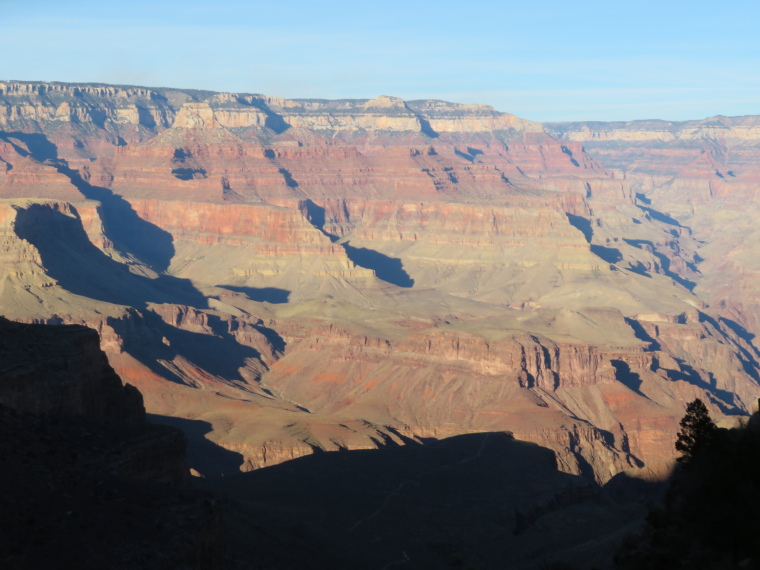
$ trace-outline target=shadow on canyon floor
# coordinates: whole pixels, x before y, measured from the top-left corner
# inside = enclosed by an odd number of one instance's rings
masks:
[[[636,319],[625,317],[624,320],[633,330],[635,337],[638,339],[650,343],[646,350],[653,351],[657,351],[661,350],[661,346],[644,328]]]
[[[639,209],[646,213],[649,217],[662,223],[680,228],[683,227],[677,220],[670,216],[653,208],[646,206],[638,205]]]
[[[209,440],[205,436],[212,431],[212,426],[209,422],[198,420],[192,420],[153,414],[147,414],[147,418],[150,423],[169,426],[181,430],[187,438],[188,442],[187,465],[206,478],[228,477],[240,473],[240,467],[243,463],[243,456],[239,453],[228,450]]]
[[[254,287],[223,285],[218,286],[237,293],[245,294],[251,300],[259,302],[266,302],[272,304],[284,304],[288,302],[291,292],[290,290],[273,287],[264,287],[260,288]]]
[[[48,140],[45,135],[37,133],[25,133],[17,131],[13,132],[0,132],[0,138],[11,144],[18,153],[24,156],[31,156],[35,159],[41,162],[48,160],[55,160],[58,158],[57,151],[57,146]],[[13,138],[27,146],[28,151],[14,143]]]
[[[591,244],[590,247],[591,252],[599,257],[606,262],[610,264],[614,264],[622,260],[622,255],[620,251],[616,248],[612,248],[599,245],[595,244]]]
[[[395,565],[413,568],[540,568],[561,561],[579,568],[606,567],[620,538],[640,525],[645,510],[639,505],[609,503],[600,487],[589,479],[559,472],[552,452],[534,444],[515,440],[507,433],[468,434],[414,445],[386,446],[380,449],[315,454],[234,477],[203,483],[227,496],[227,530],[233,555],[238,561],[254,559],[263,567],[334,568],[389,568]]]
[[[645,394],[642,393],[640,388],[642,384],[642,381],[639,374],[632,371],[629,364],[622,360],[611,360],[610,362],[614,368],[616,380],[620,382],[639,395],[648,399]]]
[[[343,246],[349,259],[357,265],[364,268],[373,270],[378,278],[395,285],[399,287],[408,288],[414,286],[414,281],[404,269],[400,259],[390,257],[377,251],[366,248],[357,248],[352,246],[348,243],[344,243]]]
[[[747,343],[756,357],[760,357],[760,351],[754,344],[756,336],[748,331],[736,321],[725,317],[720,317],[720,321],[733,331],[736,335]]]
[[[593,231],[592,226],[590,220],[583,217],[568,213],[566,213],[569,223],[574,227],[583,233],[585,239],[589,244],[593,236]]]
[[[623,238],[623,242],[629,245],[649,252],[659,260],[660,264],[661,272],[672,279],[677,283],[691,292],[697,283],[689,280],[674,272],[670,269],[671,265],[670,259],[662,253],[658,252],[654,243],[650,240]],[[649,276],[648,271],[639,263],[639,267],[631,270],[642,275]],[[687,263],[687,266],[694,271],[698,271],[693,264]]]
[[[679,366],[679,370],[666,370],[667,375],[670,380],[683,381],[687,382],[705,391],[711,402],[717,406],[724,415],[746,415],[747,412],[737,404],[738,397],[733,393],[723,389],[717,388],[712,373],[708,373],[709,375],[710,383],[706,382],[694,368],[683,360],[679,358],[674,358]]]
[[[399,287],[408,288],[414,286],[414,281],[411,277],[403,268],[402,261],[371,249],[351,246],[349,242],[337,244],[343,247],[348,258],[355,264],[366,269],[373,270],[378,278]],[[324,207],[318,205],[311,200],[304,200],[301,206],[304,217],[317,229],[335,243],[339,238],[335,235],[330,233],[324,229],[326,222],[326,212]]]
[[[715,380],[709,372],[709,382],[705,381],[696,370],[681,359],[675,358],[680,370],[666,370],[667,375],[670,380],[679,380],[688,382],[704,390],[709,394],[712,401],[727,415],[741,415],[746,413],[737,403],[734,393],[717,388]],[[735,323],[725,323],[725,319],[720,320],[736,334],[748,343],[749,349],[734,342],[734,346],[744,357],[739,359],[746,373],[760,383],[760,372],[757,367],[756,360],[750,353],[750,349],[757,354],[757,350],[752,343],[752,339],[748,332]],[[640,389],[642,382],[639,375],[631,371],[630,366],[625,362],[618,360],[611,361],[616,371],[616,379],[644,397],[647,397]],[[635,337],[649,344],[646,350],[658,352],[661,348],[660,343],[647,333],[643,326],[636,319],[625,318],[625,322],[633,329]],[[720,324],[709,316],[700,313],[700,320],[707,322],[720,331]]]
[[[734,342],[734,347],[737,348],[741,355],[739,359],[742,366],[745,372],[754,379],[756,383],[760,385],[760,366],[758,359],[760,352],[754,343],[755,335],[751,334],[738,323],[730,319],[722,318],[716,320],[705,313],[700,312],[699,317],[701,322],[707,322],[719,331],[722,325],[741,339],[745,343]]]

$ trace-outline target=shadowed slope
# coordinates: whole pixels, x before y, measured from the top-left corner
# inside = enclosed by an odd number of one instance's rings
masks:
[[[185,464],[186,440],[178,430],[146,423],[141,394],[132,386],[123,386],[100,348],[97,332],[80,326],[62,327],[13,323],[0,319],[0,440],[0,567],[16,569],[71,568],[221,568],[224,559],[218,511],[208,495],[191,490]]]
[[[243,462],[243,456],[213,443],[205,437],[213,428],[208,422],[148,414],[147,418],[151,423],[161,425],[170,426],[183,432],[188,439],[188,452],[187,463],[188,467],[205,477],[227,477],[240,472],[240,467]]]
[[[19,208],[15,227],[17,235],[34,245],[38,250],[47,273],[64,288],[76,294],[105,302],[132,306],[143,310],[148,302],[157,303],[177,302],[205,308],[208,302],[187,280],[163,275],[152,279],[131,273],[127,266],[111,259],[91,243],[82,226],[81,221],[73,208],[70,215],[46,204],[32,204],[25,208]]]
[[[294,524],[305,543],[316,542],[329,552],[332,568],[388,568],[397,564],[415,568],[537,568],[552,560],[605,566],[617,538],[637,523],[640,509],[600,506],[601,490],[586,479],[557,472],[552,452],[535,445],[513,440],[508,433],[470,435],[400,447],[387,447],[381,450],[318,454],[213,484],[239,503],[233,510],[229,528],[239,556],[256,552],[262,563],[273,563],[274,555],[265,540],[249,540],[263,528],[288,528]],[[304,557],[303,568],[320,567],[303,545],[288,552],[293,558]]]
[[[65,160],[59,158],[56,145],[42,134],[31,134],[15,132],[8,135],[25,143],[33,158],[48,165],[55,167],[57,171],[67,177],[74,186],[88,199],[99,201],[101,205],[100,213],[104,223],[105,231],[123,253],[134,255],[157,271],[166,271],[174,254],[173,239],[169,233],[140,218],[128,202],[108,189],[92,185],[76,170],[71,168]]]

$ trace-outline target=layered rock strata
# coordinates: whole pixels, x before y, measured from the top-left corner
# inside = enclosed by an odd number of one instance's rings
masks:
[[[106,86],[5,82],[0,85],[0,237],[6,270],[0,291],[0,309],[10,319],[28,322],[85,324],[98,330],[112,366],[144,393],[149,413],[180,419],[198,450],[197,472],[217,473],[204,450],[209,440],[242,457],[235,468],[253,469],[319,450],[376,447],[411,439],[502,429],[554,449],[564,470],[604,479],[629,468],[664,469],[673,456],[672,438],[686,401],[700,396],[717,416],[746,413],[759,392],[753,248],[737,245],[753,222],[751,208],[741,208],[755,194],[753,119],[726,119],[690,124],[539,125],[484,106],[382,98],[349,101],[289,100],[259,95]],[[737,231],[720,231],[737,220]],[[708,220],[717,203],[721,214]]]

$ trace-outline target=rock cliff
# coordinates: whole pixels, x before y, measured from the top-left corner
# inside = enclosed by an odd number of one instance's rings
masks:
[[[23,325],[0,318],[2,330],[2,344],[0,348],[2,387],[0,391],[0,405],[19,411],[40,415],[78,415],[131,423],[143,422],[145,414],[141,395],[131,384],[124,385],[109,364],[100,346],[100,339],[95,331],[81,326],[62,327],[54,328],[42,325]]]
[[[100,350],[98,333],[81,326],[55,326],[19,324],[0,319],[0,425],[4,436],[0,445],[0,478],[4,491],[0,506],[0,559],[5,567],[41,568],[66,564],[80,567],[151,568],[172,567],[221,568],[225,561],[220,539],[220,514],[211,497],[188,489],[189,476],[185,462],[186,438],[176,429],[147,424],[141,395],[132,385],[123,385]]]
[[[97,330],[111,366],[144,394],[147,412],[181,423],[197,452],[196,472],[220,474],[205,450],[209,440],[241,459],[234,468],[253,469],[320,450],[363,449],[423,438],[504,429],[554,450],[563,469],[605,480],[624,469],[664,470],[673,458],[672,439],[685,402],[700,396],[719,417],[747,413],[760,391],[760,353],[753,340],[760,331],[756,292],[754,197],[759,179],[756,118],[721,118],[687,123],[537,124],[485,106],[381,97],[370,100],[290,100],[262,95],[150,88],[5,81],[0,84],[0,247],[5,270],[0,288],[0,311],[16,322],[87,325]]]

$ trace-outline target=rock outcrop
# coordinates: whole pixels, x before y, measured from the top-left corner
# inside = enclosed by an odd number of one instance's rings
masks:
[[[133,386],[123,385],[100,350],[98,333],[81,326],[53,326],[13,323],[0,318],[0,428],[4,436],[0,444],[0,482],[4,490],[0,506],[0,559],[5,567],[41,568],[66,564],[80,567],[149,568],[173,567],[222,568],[225,556],[220,539],[220,514],[213,498],[189,489],[189,474],[185,463],[187,440],[177,429],[147,424],[141,395]]]
[[[0,391],[0,405],[19,411],[40,415],[77,415],[129,423],[143,423],[145,414],[141,395],[131,384],[124,385],[112,368],[100,346],[100,340],[96,331],[81,326],[55,327],[14,323],[0,317],[2,340],[0,347],[0,376],[2,384]]]

